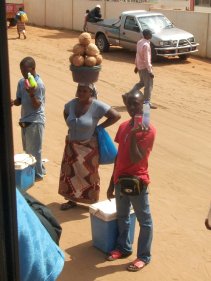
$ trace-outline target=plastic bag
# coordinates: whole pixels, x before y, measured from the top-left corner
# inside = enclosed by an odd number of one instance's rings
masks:
[[[107,131],[101,126],[97,126],[96,130],[97,134],[99,151],[99,164],[113,164],[117,154],[117,149],[113,141]]]
[[[21,13],[21,22],[25,22],[24,23],[28,22],[28,18],[26,13]]]

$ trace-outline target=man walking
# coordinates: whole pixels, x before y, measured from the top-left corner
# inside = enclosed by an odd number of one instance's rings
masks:
[[[151,51],[150,40],[152,37],[152,33],[149,29],[145,29],[143,32],[143,37],[145,37],[138,41],[137,46],[136,56],[135,63],[135,67],[134,71],[135,73],[139,73],[140,81],[133,87],[132,91],[137,92],[135,91],[139,90],[144,87],[144,101],[146,102],[150,102],[152,90],[153,88],[153,81],[154,75],[152,70],[151,55]],[[154,109],[158,107],[151,105],[149,106]]]

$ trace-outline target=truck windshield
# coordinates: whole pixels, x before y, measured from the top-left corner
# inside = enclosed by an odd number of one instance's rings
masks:
[[[162,30],[162,29],[171,28],[173,27],[173,25],[165,16],[159,15],[155,15],[153,16],[147,16],[143,17],[143,16],[138,18],[138,20],[141,26],[142,30],[146,29],[150,29],[153,33],[156,33]]]

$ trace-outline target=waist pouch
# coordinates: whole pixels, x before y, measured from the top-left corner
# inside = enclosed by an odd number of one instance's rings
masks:
[[[126,175],[124,176],[120,176],[118,180],[118,182],[120,185],[120,189],[122,194],[133,196],[138,195],[140,194],[143,188],[143,184],[139,177],[132,176]]]
[[[32,124],[32,122],[19,122],[20,127],[25,128]]]

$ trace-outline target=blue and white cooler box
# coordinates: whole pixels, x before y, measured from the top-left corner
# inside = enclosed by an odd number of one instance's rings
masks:
[[[36,161],[34,156],[27,154],[16,154],[14,155],[15,169],[15,173],[16,187],[20,189],[25,190],[29,188],[34,185],[35,179],[35,165]]]
[[[95,247],[99,249],[105,253],[109,253],[111,251],[115,249],[117,239],[118,235],[118,228],[116,216],[116,206],[115,199],[111,199],[111,201],[107,200],[93,204],[89,208],[90,216],[91,220],[92,242]],[[134,211],[131,208],[130,218],[131,222],[130,227],[130,234],[131,244],[134,240],[134,236],[136,217]]]

